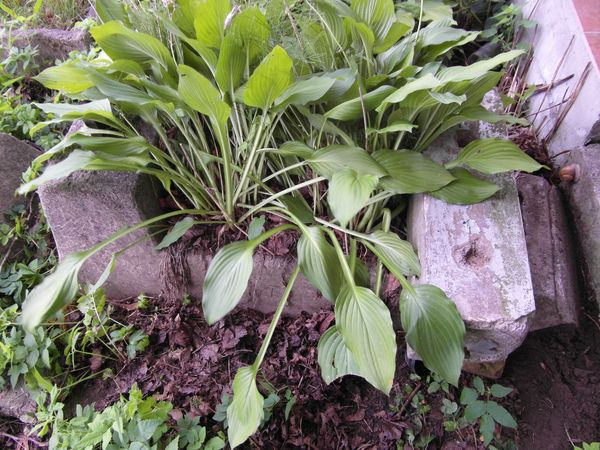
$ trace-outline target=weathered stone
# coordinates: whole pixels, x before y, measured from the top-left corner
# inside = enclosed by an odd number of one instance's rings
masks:
[[[19,198],[15,196],[15,192],[21,183],[21,174],[26,171],[33,159],[40,154],[38,150],[31,146],[7,134],[0,133],[0,161],[3,161],[0,165],[0,223],[4,222],[4,214],[14,205],[19,203]]]
[[[13,33],[11,37],[11,45],[20,48],[24,48],[29,45],[33,48],[37,47],[38,53],[34,61],[43,69],[49,67],[54,66],[57,60],[62,61],[68,58],[70,52],[75,51],[88,51],[90,43],[89,33],[85,30],[81,29],[73,29],[67,30],[40,28],[41,29],[22,30],[18,30]],[[5,41],[2,42],[4,49],[9,47]]]
[[[107,238],[118,230],[135,225],[142,221],[160,214],[159,196],[151,179],[142,175],[108,172],[78,172],[66,178],[46,185],[39,189],[40,199],[52,230],[59,254],[62,259],[66,254],[87,249]],[[140,230],[120,240],[89,260],[80,271],[79,278],[80,283],[95,283],[108,264],[113,252],[141,240],[118,258],[116,267],[104,287],[108,296],[115,298],[131,297],[143,293],[154,296],[167,292],[161,269],[163,254],[155,250],[156,241],[150,238],[148,230]],[[240,307],[255,309],[265,313],[274,312],[296,262],[290,257],[273,256],[259,249],[254,256],[254,270]],[[331,304],[318,293],[303,276],[299,276],[283,314],[294,316],[303,311],[314,312]],[[186,292],[198,300],[202,299],[202,285],[212,254],[191,251],[185,256],[190,275],[189,286],[178,286],[182,294]]]
[[[52,231],[60,258],[70,253],[86,250],[124,228],[134,226],[147,219],[161,214],[156,185],[150,177],[131,173],[101,172],[77,172],[66,178],[42,186],[38,191],[42,206]],[[160,275],[160,257],[154,249],[156,244],[147,230],[139,230],[124,237],[88,260],[80,272],[80,282],[94,283],[101,275],[109,263],[112,253],[128,246],[139,240],[140,242],[128,249],[117,261],[116,267],[104,287],[107,295],[114,298],[131,297],[143,292],[152,295],[160,294],[162,287]]]
[[[571,215],[575,224],[582,255],[586,283],[590,289],[591,293],[600,305],[600,162],[600,145],[596,144],[578,148],[570,152],[568,159],[568,164],[575,164],[579,166],[579,174],[574,182],[561,182],[561,187],[565,193]]]
[[[491,377],[495,377],[504,360],[524,341],[529,328],[529,319],[535,310],[535,306],[520,208],[514,176],[509,174],[489,178],[502,188],[489,200],[473,205],[452,205],[423,194],[415,195],[411,201],[408,214],[408,237],[415,247],[422,263],[422,275],[416,282],[433,284],[441,288],[455,302],[467,328],[465,343],[467,350],[464,369]],[[444,163],[455,157],[459,150],[452,134],[446,134],[436,141],[428,151],[429,156],[440,162]],[[495,127],[478,132],[483,137],[502,134],[502,129]],[[409,356],[417,356],[409,349]],[[493,371],[485,370],[493,366]]]
[[[530,331],[561,325],[578,325],[578,283],[576,266],[569,226],[559,190],[557,187],[547,182],[544,178],[521,173],[516,180],[521,200],[521,207],[536,308],[530,327]]]
[[[29,421],[26,416],[34,414],[36,411],[36,404],[27,391],[21,385],[17,385],[14,389],[10,388],[6,388],[5,390],[0,390],[0,416],[17,418],[23,421]]]
[[[273,256],[259,249],[254,256],[254,268],[247,288],[240,304],[240,308],[247,308],[257,310],[267,314],[275,311],[280,299],[283,294],[290,276],[297,263],[293,257]],[[300,274],[297,279],[284,310],[284,316],[297,316],[303,311],[314,312],[331,307],[331,303],[327,300]],[[209,256],[197,254],[192,254],[187,257],[192,280],[189,291],[192,296],[198,299],[202,299],[202,286],[208,265],[211,261]]]

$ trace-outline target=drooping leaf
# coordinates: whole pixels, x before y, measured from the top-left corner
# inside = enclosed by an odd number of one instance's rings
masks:
[[[425,192],[435,191],[453,181],[454,177],[441,165],[433,161],[420,153],[409,150],[401,150],[397,151],[389,150],[381,150],[373,153],[373,158],[388,172],[389,176],[381,179],[381,185],[386,189],[399,194]]]
[[[504,398],[514,390],[512,388],[503,386],[499,384],[493,384],[491,387],[491,393],[494,397],[499,398]]]
[[[447,168],[451,168],[461,165],[466,165],[483,173],[492,174],[516,170],[528,172],[533,172],[541,169],[544,167],[527,155],[515,144],[507,140],[491,138],[477,140],[470,143],[462,149],[457,158],[446,165]]]
[[[485,414],[481,417],[479,426],[480,432],[484,439],[483,442],[485,446],[488,446],[493,438],[495,429],[495,424],[493,418],[489,414]]]
[[[455,180],[438,190],[430,193],[431,196],[452,204],[462,204],[464,205],[478,203],[487,199],[494,195],[500,188],[495,184],[475,176],[465,169],[460,168],[450,169],[450,173],[455,177]]]
[[[276,46],[253,72],[246,85],[243,97],[244,103],[249,106],[260,108],[264,110],[268,109],[279,96],[282,95],[292,82],[292,68],[293,62],[285,50],[281,46]]]
[[[176,223],[173,227],[164,237],[155,249],[160,250],[168,247],[180,239],[195,223],[194,219],[191,217],[186,217]]]
[[[211,262],[204,281],[202,305],[205,318],[208,323],[212,324],[219,320],[236,307],[246,289],[253,267],[253,256],[254,244],[248,241],[239,241],[224,246],[215,256]]]
[[[23,327],[29,332],[33,332],[35,328],[62,308],[72,301],[77,292],[79,287],[77,278],[79,271],[88,256],[87,252],[68,254],[58,265],[52,274],[47,277],[29,293],[23,305],[22,320]]]
[[[25,194],[50,181],[63,178],[79,170],[82,170],[91,164],[94,159],[93,153],[87,151],[75,150],[69,154],[69,156],[63,160],[49,166],[36,178],[20,186],[17,192],[21,195]]]
[[[387,104],[393,104],[402,102],[409,95],[417,91],[433,89],[442,85],[442,82],[433,75],[429,73],[419,78],[409,81],[403,86],[395,91],[385,98],[383,100],[377,110],[379,112],[385,110]]]
[[[184,102],[193,109],[212,118],[219,124],[225,124],[229,117],[231,108],[222,99],[219,92],[209,80],[192,68],[184,65],[179,65],[179,72],[180,76],[178,90]]]
[[[287,88],[275,101],[275,106],[284,107],[288,105],[303,105],[320,100],[329,90],[335,82],[333,78],[321,76],[298,81]]]
[[[334,174],[329,184],[328,195],[328,203],[333,214],[341,226],[345,227],[348,222],[364,207],[378,183],[378,177],[371,175],[361,175],[352,169],[346,168]]]
[[[390,313],[385,304],[369,289],[363,287],[344,285],[335,303],[335,314],[337,327],[346,345],[352,354],[359,371],[360,375],[381,391],[388,395],[391,388],[395,371],[396,345],[396,340]]]
[[[346,345],[342,336],[338,331],[336,326],[334,325],[325,332],[319,340],[318,349],[318,361],[324,381],[328,384],[341,377],[350,374],[355,375],[359,375],[358,370],[354,361],[352,354]]]
[[[402,240],[396,233],[377,230],[369,235],[369,242],[374,244],[376,253],[381,260],[392,273],[398,272],[406,276],[419,276],[421,271],[420,263],[412,245],[408,241]]]
[[[94,27],[91,31],[92,36],[101,48],[114,60],[129,60],[148,65],[158,63],[163,70],[174,75],[176,68],[175,63],[169,51],[161,41],[151,35],[131,30],[118,21],[111,21],[97,27]]]
[[[334,174],[346,168],[352,169],[362,175],[371,175],[381,177],[387,175],[386,170],[372,157],[364,150],[358,147],[354,147],[343,145],[332,145],[315,151],[307,160],[312,168],[321,175],[330,179],[332,178]]]
[[[487,60],[479,61],[468,66],[454,66],[446,68],[440,71],[438,75],[439,80],[445,82],[458,82],[462,81],[473,80],[483,75],[490,70],[523,54],[523,50],[514,50],[500,54]]]
[[[298,242],[297,249],[299,265],[301,272],[329,301],[334,302],[338,295],[342,284],[342,274],[338,259],[334,248],[326,239],[319,227],[309,227],[303,229],[302,235]]]
[[[386,127],[379,129],[370,128],[367,130],[367,134],[382,134],[404,132],[410,132],[417,126],[407,121],[398,121],[391,124]]]
[[[228,431],[228,437],[229,443],[232,449],[240,445],[256,432],[263,418],[264,413],[263,409],[264,399],[258,390],[256,384],[256,372],[252,366],[243,366],[237,372],[233,384],[233,398],[227,409]]]
[[[326,118],[347,121],[355,120],[363,116],[363,114],[371,111],[381,104],[382,101],[395,91],[394,87],[386,85],[379,87],[376,89],[363,95],[344,102],[334,107],[325,114]]]
[[[441,289],[431,285],[416,285],[411,290],[403,289],[400,298],[400,306],[402,326],[406,332],[406,339],[408,343],[423,359],[426,366],[451,384],[457,385],[461,371],[464,357],[464,345],[465,325],[455,305],[445,294]]]

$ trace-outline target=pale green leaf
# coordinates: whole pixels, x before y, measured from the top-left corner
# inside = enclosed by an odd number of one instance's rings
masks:
[[[17,192],[22,195],[32,191],[41,185],[53,180],[64,178],[79,170],[84,170],[94,159],[93,153],[86,151],[76,150],[71,152],[67,158],[49,166],[36,178],[20,186]]]
[[[395,371],[396,361],[396,338],[393,328],[390,312],[384,303],[370,290],[363,287],[346,285],[342,289],[335,303],[335,313],[337,328],[342,336],[345,343],[353,356],[360,375],[385,394],[389,394],[391,389]]]
[[[379,177],[387,175],[386,171],[371,155],[361,148],[342,145],[332,145],[315,151],[307,160],[312,168],[318,173],[326,178],[331,179],[334,174],[345,168],[350,168],[362,175],[373,175]]]
[[[409,81],[405,85],[398,89],[382,100],[381,105],[377,109],[378,112],[385,110],[387,104],[393,104],[402,102],[409,95],[417,91],[433,89],[442,85],[441,81],[437,79],[434,75],[427,73],[422,77]]]
[[[133,31],[117,21],[111,21],[97,27],[94,27],[91,31],[92,36],[96,42],[113,60],[117,60],[121,59],[134,61],[143,65],[150,65],[158,63],[162,69],[174,75],[176,66],[174,61],[169,51],[161,41],[154,37],[144,33]]]
[[[488,446],[493,438],[495,429],[495,424],[493,418],[488,414],[484,414],[480,420],[480,427],[479,425],[480,432],[483,437],[483,445]]]
[[[354,361],[352,354],[346,345],[342,336],[338,331],[336,326],[334,325],[325,332],[320,339],[318,345],[318,361],[322,376],[325,382],[329,384],[338,378],[347,375],[359,375],[358,370]]]
[[[202,305],[205,318],[208,323],[212,324],[221,319],[237,306],[245,292],[253,267],[253,256],[254,244],[248,241],[241,241],[226,245],[217,253],[211,262],[204,281]]]
[[[50,90],[55,90],[62,91],[69,94],[76,94],[86,90],[94,86],[94,84],[86,70],[70,62],[64,64],[46,69],[34,78],[37,81]]]
[[[475,400],[466,406],[464,414],[464,418],[470,423],[474,422],[484,414],[486,410],[485,406],[485,402],[481,400]]]
[[[84,103],[77,104],[73,103],[34,103],[35,106],[40,109],[49,114],[52,114],[59,117],[72,113],[84,113],[92,111],[98,112],[98,111],[111,113],[111,106],[108,99],[103,99]]]
[[[176,223],[173,227],[164,237],[161,241],[155,248],[156,250],[160,250],[170,246],[181,238],[195,223],[194,219],[191,217],[186,217]]]
[[[243,98],[245,104],[265,110],[269,108],[277,98],[285,92],[292,82],[292,68],[293,62],[285,50],[281,46],[276,46],[265,58],[261,63],[254,71],[250,77],[245,87]]]
[[[123,3],[118,0],[96,0],[95,4],[94,4],[96,12],[99,18],[103,22],[107,22],[115,20],[119,20],[125,23],[127,22],[127,16],[126,16]]]
[[[455,305],[445,294],[441,289],[431,285],[418,285],[402,291],[400,298],[401,321],[406,334],[407,343],[419,354],[428,368],[450,383],[456,386],[460,375],[464,357],[464,347],[465,325]]]
[[[407,241],[400,239],[396,233],[377,230],[368,236],[368,241],[374,244],[376,254],[388,268],[392,273],[397,272],[406,276],[419,276],[421,271],[420,263],[412,245]]]
[[[523,50],[514,50],[500,54],[487,60],[479,61],[468,66],[454,66],[443,69],[438,74],[439,80],[445,82],[458,82],[462,81],[473,80],[483,75],[497,66],[505,63],[523,54]]]
[[[271,32],[267,19],[257,6],[253,6],[244,9],[234,17],[227,31],[227,35],[232,35],[236,40],[239,46],[243,48],[250,65],[255,61],[256,57],[266,52],[266,48]]]
[[[319,227],[302,228],[302,234],[297,245],[298,263],[302,273],[322,294],[329,301],[334,302],[338,295],[342,284],[342,274],[338,259],[334,248],[326,239]]]
[[[258,390],[256,384],[256,372],[252,366],[243,366],[237,372],[233,384],[233,398],[227,409],[228,431],[228,437],[229,443],[232,449],[240,445],[244,442],[253,434],[257,431],[260,424],[263,419],[264,413],[263,409],[264,399]]]
[[[420,153],[409,150],[381,150],[373,153],[373,158],[388,172],[389,176],[385,177],[380,180],[382,187],[398,194],[413,193],[436,191],[454,180],[454,177],[441,165],[424,156]]]
[[[228,104],[223,101],[219,92],[213,84],[205,77],[190,67],[183,65],[179,65],[179,72],[180,76],[178,90],[184,102],[193,109],[210,117],[220,124],[225,124],[229,117],[231,109]]]
[[[326,118],[346,121],[355,120],[363,116],[363,113],[370,112],[379,106],[384,99],[388,98],[390,94],[396,90],[393,86],[384,85],[370,92],[356,98],[347,101],[340,104],[328,111],[325,115]]]
[[[23,327],[28,331],[32,333],[35,328],[73,300],[78,291],[79,287],[77,278],[79,271],[89,254],[85,252],[68,254],[57,266],[53,273],[47,277],[29,293],[23,305],[22,320]]]
[[[493,384],[490,389],[492,395],[497,398],[504,398],[514,390],[512,388],[503,386],[499,384]]]
[[[329,90],[335,82],[335,79],[329,77],[322,76],[318,77],[314,77],[296,82],[287,88],[275,101],[275,106],[284,107],[290,105],[303,105],[320,100]]]
[[[452,182],[436,191],[430,192],[430,195],[451,204],[462,204],[464,205],[478,203],[487,199],[494,195],[500,188],[495,184],[475,176],[465,169],[460,168],[450,169],[450,173],[456,178]]]
[[[229,0],[204,0],[200,2],[196,2],[194,14],[194,27],[196,34],[196,39],[202,42],[206,45],[210,47],[219,49],[224,35],[225,20],[232,9]]]
[[[233,35],[227,34],[223,40],[219,54],[216,69],[215,78],[221,90],[225,92],[233,93],[240,86],[246,66],[246,53],[241,45],[237,41]]]
[[[248,241],[256,238],[263,233],[266,220],[265,216],[258,216],[253,219],[250,224],[248,228]]]
[[[334,174],[329,184],[327,201],[333,214],[341,226],[345,227],[350,220],[364,207],[378,183],[378,177],[371,175],[361,175],[352,169],[346,168]]]
[[[417,126],[407,121],[397,121],[384,128],[379,129],[367,128],[367,135],[376,134],[382,134],[402,132],[411,132]]]
[[[490,174],[495,174],[515,170],[529,172],[534,172],[543,168],[543,166],[524,153],[518,146],[510,141],[495,138],[475,140],[462,149],[457,158],[446,165],[447,168],[451,168],[461,165],[466,165],[483,173]]]

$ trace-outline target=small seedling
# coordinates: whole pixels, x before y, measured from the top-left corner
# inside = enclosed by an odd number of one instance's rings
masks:
[[[480,377],[476,377],[473,381],[473,388],[467,387],[463,388],[460,399],[460,404],[465,405],[464,418],[470,423],[479,422],[479,429],[483,439],[484,445],[488,446],[494,437],[494,433],[496,424],[510,428],[516,428],[517,424],[511,414],[502,406],[491,398],[503,398],[512,392],[512,388],[505,387],[499,384],[495,384],[488,388],[484,384]]]

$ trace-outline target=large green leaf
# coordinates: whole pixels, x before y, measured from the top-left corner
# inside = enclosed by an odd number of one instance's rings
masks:
[[[298,260],[300,269],[303,274],[329,301],[334,302],[340,291],[342,283],[342,275],[341,268],[338,261],[334,247],[328,242],[319,227],[310,227],[302,229],[302,235],[297,245]]]
[[[97,14],[99,18],[102,22],[107,22],[115,20],[119,20],[125,23],[127,21],[127,17],[125,13],[124,6],[119,0],[96,0],[94,6]]]
[[[373,110],[380,105],[383,100],[396,90],[394,87],[385,85],[361,96],[342,103],[329,110],[325,115],[326,118],[346,121],[355,120],[363,116],[363,110],[365,113]]]
[[[386,170],[364,150],[359,147],[354,147],[343,145],[331,145],[315,152],[307,160],[312,168],[318,173],[326,178],[331,179],[334,174],[345,168],[350,168],[362,175],[373,175],[379,177],[387,175]]]
[[[241,83],[246,65],[246,53],[241,45],[237,41],[233,35],[227,34],[224,39],[219,54],[216,69],[215,78],[221,90],[225,92],[233,93],[238,88]]]
[[[161,41],[154,37],[144,33],[132,31],[119,22],[115,21],[111,21],[97,27],[94,27],[91,31],[92,36],[98,44],[113,60],[117,60],[121,59],[134,61],[143,64],[152,64],[157,63],[166,71],[174,75],[176,70],[175,63],[169,51]]]
[[[79,170],[83,170],[93,162],[94,158],[94,154],[88,151],[76,150],[69,154],[69,156],[63,160],[49,166],[43,171],[41,175],[19,187],[18,193],[22,195],[32,191],[38,187],[50,181],[60,179],[66,177]]]
[[[266,48],[271,32],[267,19],[257,6],[252,6],[245,9],[234,17],[226,33],[234,36],[240,46],[243,47],[249,64],[252,64],[258,56],[266,53]]]
[[[513,50],[508,52],[500,54],[487,60],[479,61],[468,66],[454,66],[443,69],[437,74],[440,81],[447,82],[456,82],[472,80],[483,75],[497,66],[505,63],[523,54],[523,50]]]
[[[456,168],[449,171],[456,179],[447,185],[436,191],[429,193],[434,197],[452,204],[471,204],[478,203],[487,199],[496,193],[499,189],[498,185],[482,179],[472,174],[465,169],[460,168]]]
[[[192,68],[184,65],[179,65],[179,72],[180,76],[178,90],[184,102],[193,109],[210,117],[218,123],[223,125],[228,120],[231,110],[228,104],[223,101],[219,92],[209,80]]]
[[[452,384],[457,385],[460,375],[464,357],[464,347],[465,325],[455,305],[440,288],[430,285],[418,285],[402,291],[400,298],[401,321],[406,334],[407,343],[420,355],[427,367]]]
[[[265,58],[261,63],[254,71],[250,77],[245,87],[243,98],[245,104],[265,110],[269,108],[277,98],[285,92],[292,82],[292,68],[293,62],[285,50],[281,46],[276,46]]]
[[[202,42],[206,45],[213,48],[220,48],[224,34],[225,20],[232,9],[229,0],[203,0],[195,4],[194,17],[194,26],[196,34],[196,39]]]
[[[527,155],[516,145],[510,141],[494,138],[473,141],[463,148],[456,159],[446,164],[446,168],[452,168],[461,165],[466,165],[483,173],[492,174],[516,170],[528,172],[533,172],[539,170],[544,167]]]
[[[318,361],[324,381],[329,384],[338,378],[347,375],[360,375],[352,354],[346,345],[342,336],[334,325],[325,332],[320,339],[318,345]]]
[[[384,303],[368,288],[346,285],[342,289],[335,303],[335,313],[337,328],[342,336],[345,343],[352,354],[360,374],[375,387],[388,394],[391,389],[395,371],[396,348],[396,338],[393,328],[390,312]]]
[[[381,179],[381,184],[384,189],[389,190],[398,194],[428,192],[437,190],[454,180],[454,177],[441,165],[424,156],[420,153],[409,150],[401,150],[397,151],[389,150],[381,150],[374,153],[373,157],[390,175]]]
[[[369,242],[373,243],[375,247],[375,253],[392,273],[397,272],[407,276],[420,276],[421,268],[419,260],[412,245],[407,241],[400,239],[396,233],[377,230],[370,234],[368,237]]]
[[[228,431],[228,437],[229,443],[232,449],[243,443],[253,434],[257,431],[260,424],[263,419],[264,413],[263,409],[264,403],[264,399],[258,390],[256,384],[256,374],[255,369],[251,366],[243,366],[237,372],[233,384],[233,398],[227,409]]]
[[[428,73],[421,77],[410,81],[400,88],[396,90],[388,96],[384,98],[379,107],[376,110],[380,112],[386,109],[387,104],[391,103],[393,104],[402,102],[409,95],[417,91],[433,89],[442,85],[441,81],[437,79],[434,75]]]
[[[35,77],[34,79],[50,90],[56,90],[65,92],[69,94],[76,94],[81,92],[94,86],[94,84],[86,70],[70,62],[57,66],[48,68]]]
[[[52,274],[47,277],[29,293],[26,300],[23,305],[22,318],[22,324],[27,331],[31,332],[45,320],[49,318],[71,301],[77,293],[79,288],[77,277],[80,269],[87,258],[89,254],[85,252],[68,254],[58,265]]]
[[[323,76],[313,77],[308,79],[297,81],[286,89],[275,101],[275,106],[284,107],[288,105],[303,105],[320,100],[329,90],[335,84],[335,79]]]
[[[205,318],[210,325],[221,319],[237,306],[245,292],[253,267],[253,252],[255,244],[249,241],[239,241],[224,246],[215,256],[211,262],[204,281],[202,305]]]
[[[512,416],[505,408],[494,401],[487,401],[486,404],[486,409],[487,413],[491,415],[496,422],[503,426],[515,429],[517,428],[517,424]]]
[[[333,214],[341,226],[345,227],[350,220],[364,207],[378,183],[378,177],[371,175],[361,175],[352,169],[346,168],[334,174],[329,184],[328,195],[328,203]]]

